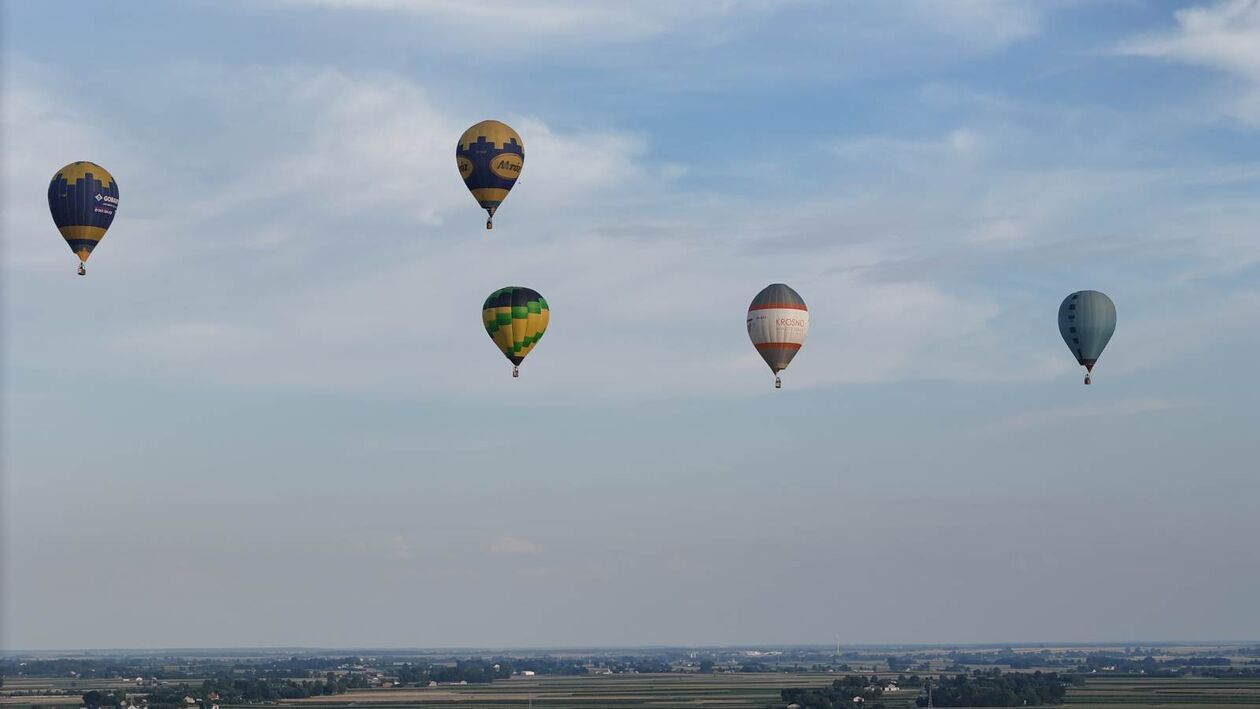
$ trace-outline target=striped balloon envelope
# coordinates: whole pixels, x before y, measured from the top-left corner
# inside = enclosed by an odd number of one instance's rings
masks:
[[[749,307],[747,315],[747,330],[753,344],[776,376],[775,387],[781,389],[781,381],[777,374],[788,366],[805,341],[809,326],[809,314],[804,301],[796,291],[784,284],[771,284],[758,293]]]
[[[1080,365],[1086,368],[1085,384],[1091,384],[1093,367],[1111,338],[1116,326],[1116,311],[1113,301],[1105,294],[1098,291],[1086,290],[1069,294],[1060,305],[1058,316],[1058,322],[1061,335]]]
[[[493,229],[493,218],[497,209],[506,198],[523,169],[523,143],[516,131],[500,121],[487,120],[478,123],[466,130],[460,138],[456,153],[458,169],[467,187],[482,208],[488,212],[487,229]]]
[[[51,179],[48,191],[49,207],[55,224],[73,252],[80,258],[79,275],[85,275],[85,263],[112,223],[119,201],[118,186],[111,174],[102,167],[92,162],[78,161],[61,168]]]
[[[513,365],[513,377],[519,377],[518,367],[544,334],[549,322],[549,307],[546,301],[538,292],[528,288],[512,286],[497,290],[488,297],[483,305],[482,318],[486,331],[499,349]]]

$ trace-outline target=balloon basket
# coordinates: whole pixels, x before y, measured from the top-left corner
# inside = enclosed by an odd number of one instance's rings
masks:
[[[780,389],[782,388],[781,384],[781,380],[780,377],[776,376],[775,381],[775,389]]]
[[[512,377],[515,378],[519,378],[519,371],[518,367],[514,366],[512,373]]]
[[[77,272],[79,276],[84,276],[86,275],[86,271],[85,266],[81,263],[78,267]]]
[[[1091,385],[1092,383],[1091,375],[1087,374],[1084,379],[1084,384],[1087,385]]]
[[[492,230],[493,228],[493,224],[492,219],[488,219],[486,223],[486,229],[488,230]]]

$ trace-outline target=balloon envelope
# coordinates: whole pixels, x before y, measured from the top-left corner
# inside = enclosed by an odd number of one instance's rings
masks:
[[[483,304],[482,319],[487,332],[503,354],[516,366],[529,354],[545,332],[549,322],[549,307],[545,299],[536,291],[522,287],[507,287],[494,291]]]
[[[1073,293],[1066,297],[1059,308],[1058,322],[1062,337],[1080,364],[1091,370],[1112,336],[1116,325],[1116,312],[1114,304],[1108,296],[1098,291],[1085,290]]]
[[[78,161],[61,168],[53,177],[48,188],[48,203],[54,222],[73,252],[77,254],[82,262],[86,262],[94,249],[104,236],[112,222],[118,205],[119,192],[117,184],[111,174],[102,167],[92,162]]]
[[[492,217],[499,206],[506,198],[523,169],[523,143],[520,137],[512,128],[501,122],[493,120],[487,120],[475,124],[464,132],[457,145],[457,166],[467,187],[477,201]]]
[[[809,315],[805,303],[798,293],[785,284],[773,284],[760,291],[750,305],[747,315],[747,327],[749,336],[757,350],[775,374],[786,368],[803,344],[809,328]]]

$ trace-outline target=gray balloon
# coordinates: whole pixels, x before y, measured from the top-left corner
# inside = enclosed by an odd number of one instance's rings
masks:
[[[1113,301],[1105,294],[1094,290],[1085,290],[1073,293],[1066,297],[1060,306],[1058,318],[1060,332],[1065,342],[1077,360],[1087,371],[1086,384],[1091,383],[1089,374],[1114,333],[1116,325],[1116,311]]]

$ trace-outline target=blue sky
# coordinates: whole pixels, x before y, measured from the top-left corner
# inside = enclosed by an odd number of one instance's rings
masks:
[[[202,646],[542,646],[592,644],[1061,641],[1260,638],[1256,397],[1260,392],[1260,3],[1000,0],[837,2],[774,0],[622,3],[287,0],[283,2],[4,3],[3,8],[3,648]],[[119,215],[81,280],[45,209],[46,181],[60,165],[83,158],[105,164],[121,184]],[[524,174],[488,234],[454,167],[453,144],[464,127],[491,116],[512,124],[527,143]],[[809,303],[813,327],[780,392],[744,334],[744,309],[760,287],[789,282]],[[552,328],[514,381],[478,321],[484,295],[509,283],[539,289],[553,307]],[[1116,300],[1120,324],[1088,390],[1054,325],[1059,300],[1078,288],[1102,289]]]

